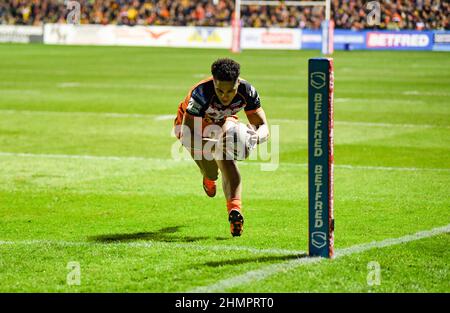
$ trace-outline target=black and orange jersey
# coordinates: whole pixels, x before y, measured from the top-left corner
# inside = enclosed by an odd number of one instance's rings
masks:
[[[255,112],[260,109],[261,105],[259,96],[255,88],[250,83],[239,77],[239,84],[237,93],[229,105],[225,106],[221,103],[215,92],[214,87],[213,78],[211,77],[198,83],[190,90],[186,98],[179,105],[177,117],[175,120],[175,125],[181,125],[183,117],[186,112],[194,116],[201,117],[211,123],[219,123],[225,120],[227,117],[234,116],[243,109],[247,115]]]

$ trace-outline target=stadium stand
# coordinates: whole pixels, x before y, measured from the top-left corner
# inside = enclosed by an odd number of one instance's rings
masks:
[[[81,24],[153,25],[192,26],[229,26],[233,15],[234,1],[230,0],[218,0],[216,5],[212,0],[202,0],[196,1],[180,0],[79,0],[81,7]],[[381,0],[381,24],[375,27],[376,29],[449,30],[449,1],[423,0]],[[278,6],[243,6],[241,15],[244,27],[280,27],[318,29],[324,17],[324,7],[290,7],[282,4]],[[42,25],[42,23],[65,23],[68,12],[64,0],[8,0],[0,2],[0,24],[9,25]],[[367,1],[357,0],[332,0],[332,15],[337,29],[349,29],[358,30],[375,28],[366,24],[367,12],[365,8]]]

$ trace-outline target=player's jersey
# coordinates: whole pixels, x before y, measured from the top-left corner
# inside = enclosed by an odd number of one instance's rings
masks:
[[[186,112],[193,116],[202,117],[205,124],[216,123],[221,124],[227,117],[234,116],[243,109],[247,115],[255,112],[261,107],[259,95],[254,87],[246,81],[240,78],[240,82],[237,93],[229,105],[225,106],[221,103],[214,90],[213,78],[211,77],[200,82],[191,89],[184,101],[180,103],[175,121],[175,125],[182,125],[183,117]]]

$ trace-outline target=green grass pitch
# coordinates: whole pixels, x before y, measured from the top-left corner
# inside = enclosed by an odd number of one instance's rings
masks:
[[[0,292],[182,292],[203,289],[230,292],[450,292],[450,236],[448,232],[450,221],[450,60],[448,53],[414,52],[335,52],[335,250],[397,238],[440,227],[448,230],[425,238],[353,253],[331,260],[303,264],[273,272],[269,271],[300,260],[307,247],[307,59],[318,55],[318,51],[247,51],[235,56],[223,50],[58,46],[1,44],[0,49]],[[216,198],[210,199],[203,193],[200,174],[192,160],[177,162],[170,157],[174,139],[171,135],[171,124],[178,105],[192,85],[209,74],[209,66],[217,57],[232,56],[241,63],[243,76],[258,88],[270,125],[279,125],[279,168],[275,171],[261,171],[261,163],[270,161],[245,162],[240,165],[244,184],[243,203],[246,222],[243,237],[231,238],[221,187]],[[79,262],[80,285],[69,284],[73,270],[67,267],[69,262]],[[379,264],[379,284],[368,284],[371,261]]]

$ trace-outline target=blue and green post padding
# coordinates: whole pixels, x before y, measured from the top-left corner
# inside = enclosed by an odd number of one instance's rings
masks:
[[[333,160],[333,95],[334,89],[333,58],[313,58],[309,59],[308,70],[308,201],[309,223],[309,256],[331,258],[334,256],[334,225],[333,202]]]

